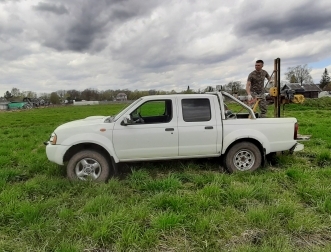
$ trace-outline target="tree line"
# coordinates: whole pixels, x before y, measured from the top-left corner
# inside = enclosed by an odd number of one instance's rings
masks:
[[[289,82],[290,83],[300,83],[301,85],[306,84],[314,84],[313,80],[310,74],[310,72],[313,70],[307,66],[307,64],[303,65],[299,65],[295,67],[289,67],[287,72],[285,74],[286,78]],[[320,81],[320,87],[322,90],[325,88],[329,89],[325,91],[331,91],[331,88],[330,77],[327,69],[325,68]]]
[[[117,95],[121,93],[125,93],[128,100],[135,100],[143,96],[152,95],[160,95],[173,94],[178,93],[174,90],[169,91],[157,90],[152,89],[150,90],[136,90],[132,91],[128,89],[119,89],[115,90],[107,89],[109,90],[100,91],[96,89],[91,88],[80,91],[75,89],[69,90],[60,90],[50,93],[41,93],[39,97],[38,97],[36,92],[30,91],[21,91],[17,88],[12,88],[12,91],[5,91],[4,98],[9,101],[20,101],[27,97],[33,99],[41,99],[49,101],[53,104],[58,104],[66,102],[79,101],[85,100],[86,101],[112,101],[116,100]],[[194,91],[188,86],[186,90],[179,93],[197,93],[205,92],[205,90],[200,90]]]
[[[149,90],[136,90],[132,91],[128,89],[120,89],[114,90],[110,89],[102,91],[90,88],[81,91],[73,89],[71,90],[60,90],[50,93],[43,93],[38,97],[36,92],[30,91],[21,91],[17,88],[12,88],[12,91],[5,91],[4,97],[8,100],[21,100],[25,97],[37,99],[36,98],[47,100],[54,104],[59,104],[68,101],[74,100],[79,101],[83,100],[90,101],[114,101],[119,93],[125,93],[128,100],[135,100],[143,96],[150,95],[158,95],[173,94],[178,92],[173,90],[169,91],[157,90],[153,89]],[[314,82],[310,74],[312,69],[306,65],[300,65],[293,67],[289,67],[285,73],[286,81],[281,83],[291,83],[310,84]],[[223,85],[223,90],[241,95],[246,95],[245,84],[243,84],[239,81],[232,81],[227,84]],[[320,81],[320,88],[327,91],[331,91],[331,83],[329,74],[327,69],[325,68]],[[186,90],[181,91],[180,93],[200,93],[210,91],[210,87],[203,89],[193,90],[188,86]]]

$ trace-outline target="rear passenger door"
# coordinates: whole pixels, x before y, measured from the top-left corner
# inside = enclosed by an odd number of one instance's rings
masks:
[[[216,154],[217,150],[216,146],[217,142],[217,128],[214,105],[214,100],[207,97],[205,98],[180,98],[178,106],[179,109],[178,114],[179,153],[179,156],[202,156]]]

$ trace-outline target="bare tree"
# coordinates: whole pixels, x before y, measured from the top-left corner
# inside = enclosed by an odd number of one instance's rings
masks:
[[[45,99],[49,99],[50,98],[50,94],[48,93],[41,93],[40,96],[40,98]]]
[[[240,92],[243,87],[242,83],[239,81],[232,81],[230,82],[224,86],[224,89],[228,92],[233,93],[231,94],[236,94]]]
[[[287,72],[285,73],[286,79],[290,81],[290,83],[297,82],[295,83],[300,83],[301,85],[305,83],[313,83],[313,80],[310,74],[310,73],[312,69],[307,66],[307,64],[303,64],[305,65],[299,65],[295,67],[289,67]]]
[[[12,88],[11,93],[13,96],[14,97],[21,97],[22,95],[19,89],[17,88]]]
[[[158,92],[154,89],[150,89],[149,91],[149,95],[156,95],[157,93]]]
[[[106,100],[110,101],[114,99],[114,91],[110,89],[103,91],[100,92],[100,100]]]
[[[99,100],[100,95],[98,90],[89,88],[90,89],[85,89],[81,94],[81,98],[88,101],[95,101]]]
[[[37,94],[35,92],[31,91],[22,91],[21,93],[23,97],[33,98],[37,98]]]
[[[62,101],[63,100],[66,98],[66,90],[57,90],[56,92]]]
[[[80,99],[81,97],[81,92],[74,89],[75,90],[70,90],[66,91],[67,97],[65,98],[68,98],[70,100],[82,100]]]

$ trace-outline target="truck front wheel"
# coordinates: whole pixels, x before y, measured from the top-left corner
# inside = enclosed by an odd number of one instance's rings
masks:
[[[262,156],[260,151],[256,145],[250,142],[239,142],[231,147],[229,151],[227,153],[225,157],[225,165],[229,172],[248,171],[253,171],[260,167],[262,162]]]
[[[81,180],[85,181],[89,180],[99,182],[104,182],[108,180],[110,173],[110,165],[107,159],[103,155],[98,152],[91,150],[84,150],[77,153],[71,157],[68,163],[67,168],[67,175],[70,180]]]

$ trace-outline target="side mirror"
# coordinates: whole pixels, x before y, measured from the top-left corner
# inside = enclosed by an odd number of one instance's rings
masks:
[[[124,115],[123,120],[121,124],[122,125],[126,126],[129,125],[133,124],[132,119],[131,121],[131,116],[129,115]]]

